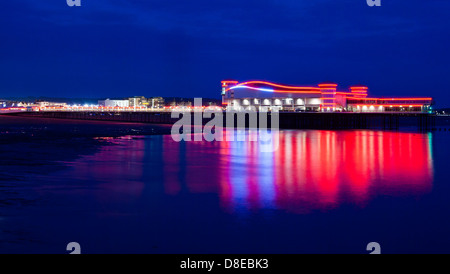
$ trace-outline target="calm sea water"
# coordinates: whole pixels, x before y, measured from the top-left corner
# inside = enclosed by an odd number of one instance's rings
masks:
[[[170,135],[130,136],[116,138],[102,137],[55,140],[47,142],[29,140],[12,143],[5,142],[0,147],[0,192],[0,253],[68,253],[65,246],[70,242],[79,242],[83,253],[368,253],[365,246],[370,242],[379,242],[383,253],[450,253],[449,148],[450,132],[417,133],[362,130],[334,131],[310,130],[280,131],[278,149],[272,152],[263,152],[258,142],[174,142]]]

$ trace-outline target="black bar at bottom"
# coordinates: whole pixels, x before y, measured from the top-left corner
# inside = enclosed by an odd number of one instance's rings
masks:
[[[107,273],[111,271],[115,273],[241,273],[334,273],[347,272],[363,273],[370,271],[374,273],[390,273],[397,270],[401,273],[406,273],[410,270],[418,271],[419,266],[428,271],[435,267],[447,267],[448,256],[425,255],[370,255],[366,254],[350,255],[290,255],[246,254],[194,255],[187,254],[165,255],[90,255],[83,254],[79,255],[1,255],[4,269],[12,269],[16,272],[28,267],[35,272],[53,270],[57,273],[63,273],[69,271],[76,271],[73,273],[89,273],[97,270],[101,273]],[[16,263],[19,261],[27,263]]]

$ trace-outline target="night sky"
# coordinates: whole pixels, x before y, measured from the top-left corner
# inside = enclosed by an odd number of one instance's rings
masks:
[[[252,80],[264,80],[293,85],[315,85],[323,81],[334,81],[343,90],[354,84],[369,85],[369,96],[433,96],[438,106],[450,106],[450,0],[382,0],[382,7],[369,7],[364,0],[162,0],[82,0],[82,7],[68,7],[65,0],[16,0],[2,2],[0,9],[0,97],[24,96],[79,97],[175,96],[186,97],[219,97],[221,79]]]

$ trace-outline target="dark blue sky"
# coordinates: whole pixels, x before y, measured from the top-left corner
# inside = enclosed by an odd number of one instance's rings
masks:
[[[368,7],[365,0],[162,0],[82,0],[82,7],[68,7],[65,0],[15,0],[3,2],[0,9],[0,97],[19,96],[90,97],[122,97],[138,95],[149,96],[220,97],[220,80],[227,78],[241,80],[260,79],[289,84],[314,85],[322,81],[334,81],[343,89],[353,84],[361,83],[369,86],[369,93],[373,96],[433,96],[439,106],[450,105],[450,88],[448,77],[450,70],[450,0],[382,0],[382,7]]]

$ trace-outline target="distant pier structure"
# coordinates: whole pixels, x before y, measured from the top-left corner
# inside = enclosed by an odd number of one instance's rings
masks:
[[[417,97],[399,98],[389,97],[381,98],[368,96],[368,87],[363,85],[354,85],[345,90],[340,89],[337,84],[330,82],[321,83],[316,86],[296,86],[256,80],[241,82],[234,80],[222,80],[221,85],[222,105],[228,110],[245,110],[251,108],[258,109],[277,109],[281,111],[306,112],[312,111],[333,113],[338,112],[367,113],[432,113],[433,98],[429,97]]]

